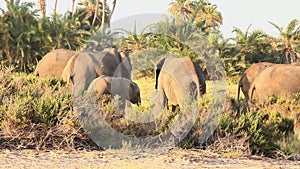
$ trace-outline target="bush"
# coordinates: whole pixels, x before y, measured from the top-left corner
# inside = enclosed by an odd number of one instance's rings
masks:
[[[62,118],[66,116],[67,112],[71,110],[72,102],[71,94],[65,85],[66,83],[60,80],[52,79],[46,79],[44,80],[38,79],[32,75],[28,75],[16,73],[11,73],[9,69],[3,69],[2,67],[0,79],[2,82],[0,86],[2,93],[0,93],[1,102],[0,109],[0,126],[4,126],[7,124],[14,125],[18,125],[25,126],[30,123],[43,123],[49,126],[53,126],[58,123],[59,118]]]
[[[64,81],[55,79],[39,79],[31,74],[12,73],[13,68],[6,68],[0,67],[0,78],[1,82],[0,87],[1,91],[0,96],[0,148],[11,148],[15,149],[22,148],[45,149],[57,149],[78,148],[84,146],[95,147],[94,143],[84,133],[79,124],[77,117],[74,112],[72,106],[73,103],[71,94],[71,90]]]
[[[274,156],[276,151],[281,149],[279,145],[278,145],[277,141],[284,138],[289,134],[293,132],[293,120],[286,118],[282,117],[278,112],[272,112],[268,113],[262,112],[248,112],[242,113],[240,117],[236,118],[226,114],[223,115],[220,121],[217,131],[222,137],[234,135],[238,138],[246,137],[251,149],[253,154],[263,154],[269,157]]]

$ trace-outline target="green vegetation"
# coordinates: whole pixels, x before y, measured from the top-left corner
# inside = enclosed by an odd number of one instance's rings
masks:
[[[1,63],[0,76],[0,148],[33,148],[37,149],[60,148],[89,148],[95,146],[82,129],[75,114],[70,88],[64,81],[53,79],[38,79],[31,74],[37,62],[50,50],[58,48],[65,48],[75,50],[80,50],[84,48],[102,49],[108,46],[116,45],[119,49],[129,51],[133,65],[133,78],[141,88],[142,106],[133,108],[145,113],[152,106],[149,99],[154,91],[154,73],[153,68],[158,58],[171,54],[180,57],[189,56],[204,68],[208,69],[211,79],[224,79],[225,73],[227,86],[224,107],[215,131],[204,143],[199,141],[205,121],[210,118],[209,114],[212,103],[212,82],[208,81],[208,92],[199,102],[201,110],[194,126],[188,135],[179,145],[183,147],[205,146],[206,148],[230,154],[246,155],[250,152],[252,154],[261,154],[272,157],[287,156],[300,153],[300,147],[298,135],[300,131],[300,96],[296,94],[289,98],[270,97],[269,101],[262,103],[256,103],[256,110],[247,110],[245,103],[236,101],[237,82],[242,72],[250,65],[255,62],[266,61],[277,63],[296,63],[300,48],[299,20],[292,20],[285,28],[271,23],[280,33],[280,37],[273,37],[260,30],[249,31],[249,28],[244,31],[234,27],[235,37],[224,39],[219,29],[223,19],[221,14],[215,5],[203,0],[192,1],[180,0],[173,0],[168,10],[172,15],[163,21],[147,26],[142,32],[122,30],[122,35],[110,32],[105,29],[103,21],[109,26],[111,13],[107,5],[95,1],[82,4],[72,12],[68,11],[62,15],[38,17],[39,10],[33,9],[34,4],[25,2],[21,4],[19,0],[5,0],[7,10],[1,10],[0,21],[0,59]],[[106,118],[116,130],[128,135],[145,136],[154,135],[167,130],[178,116],[178,114],[167,111],[155,123],[139,124],[123,119],[115,119],[111,117],[116,111],[111,103],[100,102],[100,108]]]

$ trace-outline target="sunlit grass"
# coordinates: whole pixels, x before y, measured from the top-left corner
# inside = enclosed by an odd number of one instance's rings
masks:
[[[145,76],[147,77],[136,78],[135,77],[133,81],[134,81],[139,85],[141,92],[142,105],[140,105],[144,108],[149,108],[151,104],[151,99],[155,93],[155,77],[149,76]],[[213,81],[206,81],[206,95],[210,95],[207,97],[212,97],[211,92],[212,94],[212,87],[214,87],[214,90],[217,85],[224,85],[219,87],[221,88],[219,89],[225,89],[226,91],[226,95],[230,97],[236,98],[237,96],[238,88],[238,84],[235,83],[230,81],[230,79],[229,78],[226,82],[217,84],[212,82]]]

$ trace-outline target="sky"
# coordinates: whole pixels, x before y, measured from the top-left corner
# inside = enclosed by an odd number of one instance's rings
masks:
[[[251,24],[250,30],[260,29],[273,36],[278,36],[278,32],[268,21],[273,22],[282,27],[286,27],[289,22],[293,19],[300,19],[300,0],[226,0],[210,0],[210,2],[217,5],[217,9],[222,13],[223,19],[223,24],[220,29],[225,38],[235,36],[232,32],[234,26],[244,31]],[[171,0],[117,0],[116,8],[112,18],[112,24],[117,23],[117,25],[124,24],[127,20],[123,18],[130,18],[131,16],[138,15],[139,19],[136,23],[141,25],[150,24],[155,18],[160,16],[157,14],[166,14],[167,9]],[[67,10],[71,10],[71,0],[58,0],[58,12],[62,13]],[[52,13],[53,9],[54,0],[46,0],[47,14]],[[0,0],[0,7],[4,8],[4,0]],[[112,0],[107,0],[108,5],[112,6]],[[20,0],[23,1],[27,1],[38,2],[38,0]],[[77,4],[80,0],[76,0]],[[133,23],[127,22],[131,25]],[[150,17],[149,14],[153,14]],[[144,15],[148,16],[143,17]],[[145,23],[138,23],[143,22]]]

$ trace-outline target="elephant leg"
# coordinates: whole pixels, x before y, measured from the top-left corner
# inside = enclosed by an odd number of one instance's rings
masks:
[[[158,91],[156,95],[156,99],[154,100],[156,100],[155,105],[152,110],[152,113],[154,117],[154,119],[160,114],[164,111],[167,106],[167,99],[165,93],[162,91]]]

